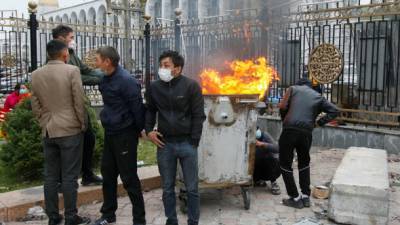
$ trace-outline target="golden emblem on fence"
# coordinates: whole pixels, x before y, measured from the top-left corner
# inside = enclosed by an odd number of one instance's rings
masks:
[[[15,67],[16,65],[16,57],[13,55],[9,54],[5,54],[1,59],[1,65],[4,67]]]
[[[312,51],[309,62],[308,67],[309,72],[311,77],[318,81],[318,82],[322,84],[326,84],[334,82],[341,75],[343,67],[343,60],[342,55],[339,49],[334,46],[335,45],[325,43],[320,45]]]
[[[96,68],[96,49],[92,49],[87,52],[83,58],[82,62],[88,66],[88,67],[92,69]]]

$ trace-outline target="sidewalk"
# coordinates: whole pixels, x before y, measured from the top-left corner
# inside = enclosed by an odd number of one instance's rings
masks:
[[[281,199],[286,196],[282,178],[278,179],[282,189],[282,195],[278,196],[274,196],[265,188],[254,188],[251,194],[252,199],[250,211],[243,210],[243,202],[239,188],[226,189],[222,191],[212,190],[203,191],[201,197],[201,225],[292,225],[305,218],[313,219],[321,224],[328,225],[336,224],[323,218],[317,218],[315,212],[322,212],[327,206],[327,200],[318,200],[312,199],[313,204],[312,208],[299,210],[286,207],[281,204]],[[344,154],[344,150],[324,150],[312,154],[312,185],[319,185],[329,182],[341,160]],[[149,192],[145,192],[144,195],[146,205],[148,225],[164,225],[165,221],[161,199],[161,190],[157,189]],[[389,225],[400,225],[400,187],[392,187]],[[118,218],[117,225],[132,225],[131,206],[128,197],[119,198],[119,208],[117,212]],[[99,210],[101,206],[100,202],[79,207],[80,213],[90,217],[94,220],[100,216]],[[39,225],[45,225],[48,221],[31,221],[29,222],[19,222],[7,223],[7,225],[20,225],[24,224]],[[400,173],[400,167],[399,162],[389,162],[390,172]],[[178,216],[181,224],[186,224],[186,216],[179,211]]]

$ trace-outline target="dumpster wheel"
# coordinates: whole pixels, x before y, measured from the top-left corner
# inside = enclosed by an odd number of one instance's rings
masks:
[[[248,187],[244,187],[242,186],[241,188],[244,205],[244,209],[247,210],[251,209],[250,208],[251,201],[249,188]]]

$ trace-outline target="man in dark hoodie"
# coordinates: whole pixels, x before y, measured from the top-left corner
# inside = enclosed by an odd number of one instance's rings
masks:
[[[146,94],[147,111],[146,116],[145,130],[150,140],[158,146],[157,157],[159,169],[162,181],[163,195],[163,202],[167,219],[166,225],[178,225],[176,209],[175,184],[178,159],[182,169],[183,176],[188,198],[188,225],[197,225],[199,221],[198,165],[197,150],[202,132],[203,124],[205,119],[204,106],[204,101],[201,89],[197,82],[182,75],[182,71],[184,66],[184,59],[178,52],[172,51],[166,51],[159,58],[160,67],[159,72],[160,80],[153,82]],[[157,131],[153,131],[157,120],[158,124]]]
[[[288,199],[283,199],[283,204],[287,206],[297,208],[310,207],[310,156],[309,152],[312,144],[312,132],[315,126],[322,126],[336,118],[339,112],[335,105],[329,102],[320,94],[312,89],[311,81],[306,78],[302,78],[295,85],[290,87],[286,92],[284,97],[280,105],[280,112],[283,123],[283,129],[279,141],[279,147],[280,151],[279,158],[282,175],[289,197]],[[294,154],[294,149],[296,149],[298,160],[299,180],[302,194],[299,194],[294,179],[292,165]],[[316,121],[317,117],[321,112],[327,113]]]

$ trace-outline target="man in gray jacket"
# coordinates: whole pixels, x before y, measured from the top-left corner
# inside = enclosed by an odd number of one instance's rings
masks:
[[[312,144],[312,132],[315,126],[322,126],[326,124],[337,116],[339,112],[335,105],[329,102],[319,93],[312,89],[311,81],[306,78],[302,78],[295,85],[290,87],[286,92],[280,106],[280,112],[283,123],[283,129],[279,141],[279,158],[282,175],[287,191],[289,198],[283,200],[283,204],[287,206],[297,208],[310,207],[310,156],[309,152]],[[292,165],[294,154],[294,149],[296,149],[298,159],[299,179],[302,194],[299,194],[294,180]],[[322,112],[327,113],[316,121],[317,117]]]

